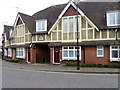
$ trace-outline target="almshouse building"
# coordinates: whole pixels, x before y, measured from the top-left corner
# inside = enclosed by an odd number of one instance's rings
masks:
[[[52,6],[38,12],[31,16],[22,13],[18,13],[18,14],[15,21],[14,26],[4,26],[4,34],[5,38],[4,43],[5,43],[4,50],[4,56],[14,59],[18,58],[22,60],[27,63],[45,63],[60,64],[68,62],[76,62],[77,58],[77,49],[76,45],[77,40],[76,21],[76,6],[74,2],[70,1],[66,4]],[[120,37],[120,7],[119,2],[79,2],[78,5],[78,22],[79,22],[78,26],[79,32],[78,31],[79,37],[79,50],[80,62],[86,64],[97,64],[99,63],[104,64],[108,64],[119,63],[120,61],[120,45],[119,41]]]

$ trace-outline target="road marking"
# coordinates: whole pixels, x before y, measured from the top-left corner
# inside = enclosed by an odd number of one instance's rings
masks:
[[[64,72],[60,72],[48,71],[41,71],[43,70],[39,71],[33,70],[19,69],[7,67],[1,67],[4,68],[16,70],[22,71],[33,72],[41,72],[48,73],[61,74],[72,74],[76,75],[74,74],[87,75],[111,75],[114,76],[112,75],[117,76],[120,74],[93,74],[89,73],[91,74],[85,73],[76,73]]]

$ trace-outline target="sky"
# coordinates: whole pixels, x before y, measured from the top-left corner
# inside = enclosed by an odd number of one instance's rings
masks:
[[[0,38],[2,33],[3,33],[3,25],[9,25],[13,26],[14,23],[17,15],[17,12],[26,13],[24,14],[32,15],[38,11],[42,10],[50,6],[54,5],[67,3],[69,0],[0,0],[0,13],[1,11],[0,16]]]

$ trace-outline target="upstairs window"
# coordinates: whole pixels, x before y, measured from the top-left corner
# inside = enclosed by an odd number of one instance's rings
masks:
[[[71,32],[73,32],[74,28],[73,17],[69,19],[70,31]]]
[[[39,32],[43,31],[47,31],[47,20],[39,20],[37,21],[36,22],[36,31]]]
[[[115,26],[120,25],[120,12],[119,11],[116,11],[112,12],[108,12],[107,15],[107,26]]]
[[[67,32],[67,18],[65,18],[63,22],[64,26],[64,32]]]

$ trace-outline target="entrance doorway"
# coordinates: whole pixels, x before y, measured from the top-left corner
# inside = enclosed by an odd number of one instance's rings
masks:
[[[60,64],[59,51],[59,47],[55,47],[54,50],[54,62],[52,63],[56,64]]]

